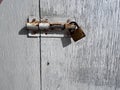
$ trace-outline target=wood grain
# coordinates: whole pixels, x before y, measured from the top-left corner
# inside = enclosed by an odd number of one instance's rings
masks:
[[[71,41],[72,42],[71,44],[67,43],[70,41],[67,38],[42,38],[42,74],[43,90],[120,90],[120,36],[120,1],[118,0],[41,0],[41,11],[42,17],[46,16],[53,17],[74,17],[86,34],[85,38],[75,43],[75,42]]]
[[[30,15],[36,15],[34,16],[38,17],[38,0],[3,0],[1,4],[0,5],[0,90],[40,90],[40,85],[39,70],[40,72],[39,63],[40,58],[39,51],[39,39],[37,38],[27,38],[25,31],[23,30],[28,17]],[[22,33],[18,33],[22,30]],[[26,35],[21,35],[21,34],[25,34]]]

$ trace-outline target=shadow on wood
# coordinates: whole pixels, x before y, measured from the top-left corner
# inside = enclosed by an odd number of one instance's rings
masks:
[[[18,34],[21,35],[27,35],[28,33],[28,29],[27,31],[26,27],[23,27],[19,32]]]
[[[71,38],[61,38],[63,48],[71,44]]]
[[[58,37],[57,38],[61,38],[61,40],[63,48],[71,44],[71,38],[69,37]],[[27,38],[38,38],[36,37],[32,37],[28,36],[28,31],[26,27],[24,27],[17,33],[20,35],[27,35]],[[47,37],[42,37],[45,38],[56,38],[56,37],[49,37],[45,36]]]
[[[27,38],[32,38],[28,36],[28,31],[26,27],[23,27],[18,33],[18,35],[27,35]],[[35,37],[34,36],[34,38],[35,38]]]

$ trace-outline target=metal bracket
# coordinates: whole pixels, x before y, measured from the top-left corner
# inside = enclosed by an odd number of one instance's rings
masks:
[[[44,31],[39,31],[39,27],[35,26],[28,26],[32,29],[33,28],[37,30],[29,30],[28,28],[28,36],[31,37],[40,37],[40,36],[44,38],[60,38],[65,37],[70,38],[71,37],[70,33],[66,30],[51,30],[47,31],[47,30],[43,32]],[[54,22],[55,21],[59,21],[59,23],[63,23],[67,21],[66,20],[68,21],[68,18],[66,17],[44,17],[44,18],[40,20],[44,21],[48,19],[50,20],[48,21]],[[39,21],[39,18],[37,18],[33,16],[29,16],[28,21],[28,22],[32,22],[34,20]],[[74,21],[76,21],[72,18],[70,18],[69,21],[72,21],[70,20]]]
[[[31,37],[39,37],[40,36],[40,32],[38,30],[36,31],[37,30],[33,31],[28,29],[28,36]],[[39,21],[39,18],[37,18],[33,16],[29,16],[27,22],[32,22],[33,19],[35,19]],[[28,27],[27,26],[27,28],[28,28]],[[37,27],[37,29],[38,29],[38,28]]]

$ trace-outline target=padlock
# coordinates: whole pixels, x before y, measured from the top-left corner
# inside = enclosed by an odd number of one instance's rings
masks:
[[[74,30],[69,30],[72,38],[75,42],[83,38],[84,36],[85,38],[85,33],[83,31],[78,25],[76,22],[70,22],[70,24],[72,24],[76,25],[76,29]]]

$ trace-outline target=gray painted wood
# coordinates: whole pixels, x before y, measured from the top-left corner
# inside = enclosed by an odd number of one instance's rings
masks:
[[[39,62],[40,58],[39,49],[39,39],[37,38],[27,38],[26,34],[24,30],[22,29],[25,25],[27,18],[30,15],[34,15],[38,17],[38,0],[1,0],[0,5],[0,90],[40,90],[40,86],[39,69]],[[19,35],[21,34],[25,34],[26,35]]]
[[[41,11],[42,17],[46,16],[55,17],[75,17],[76,20],[79,24],[84,30],[86,34],[85,38],[77,42],[76,43],[72,41],[72,43],[68,45],[67,45],[69,41],[67,38],[62,39],[58,38],[42,38],[42,74],[43,90],[120,90],[120,29],[120,0],[41,0]]]

